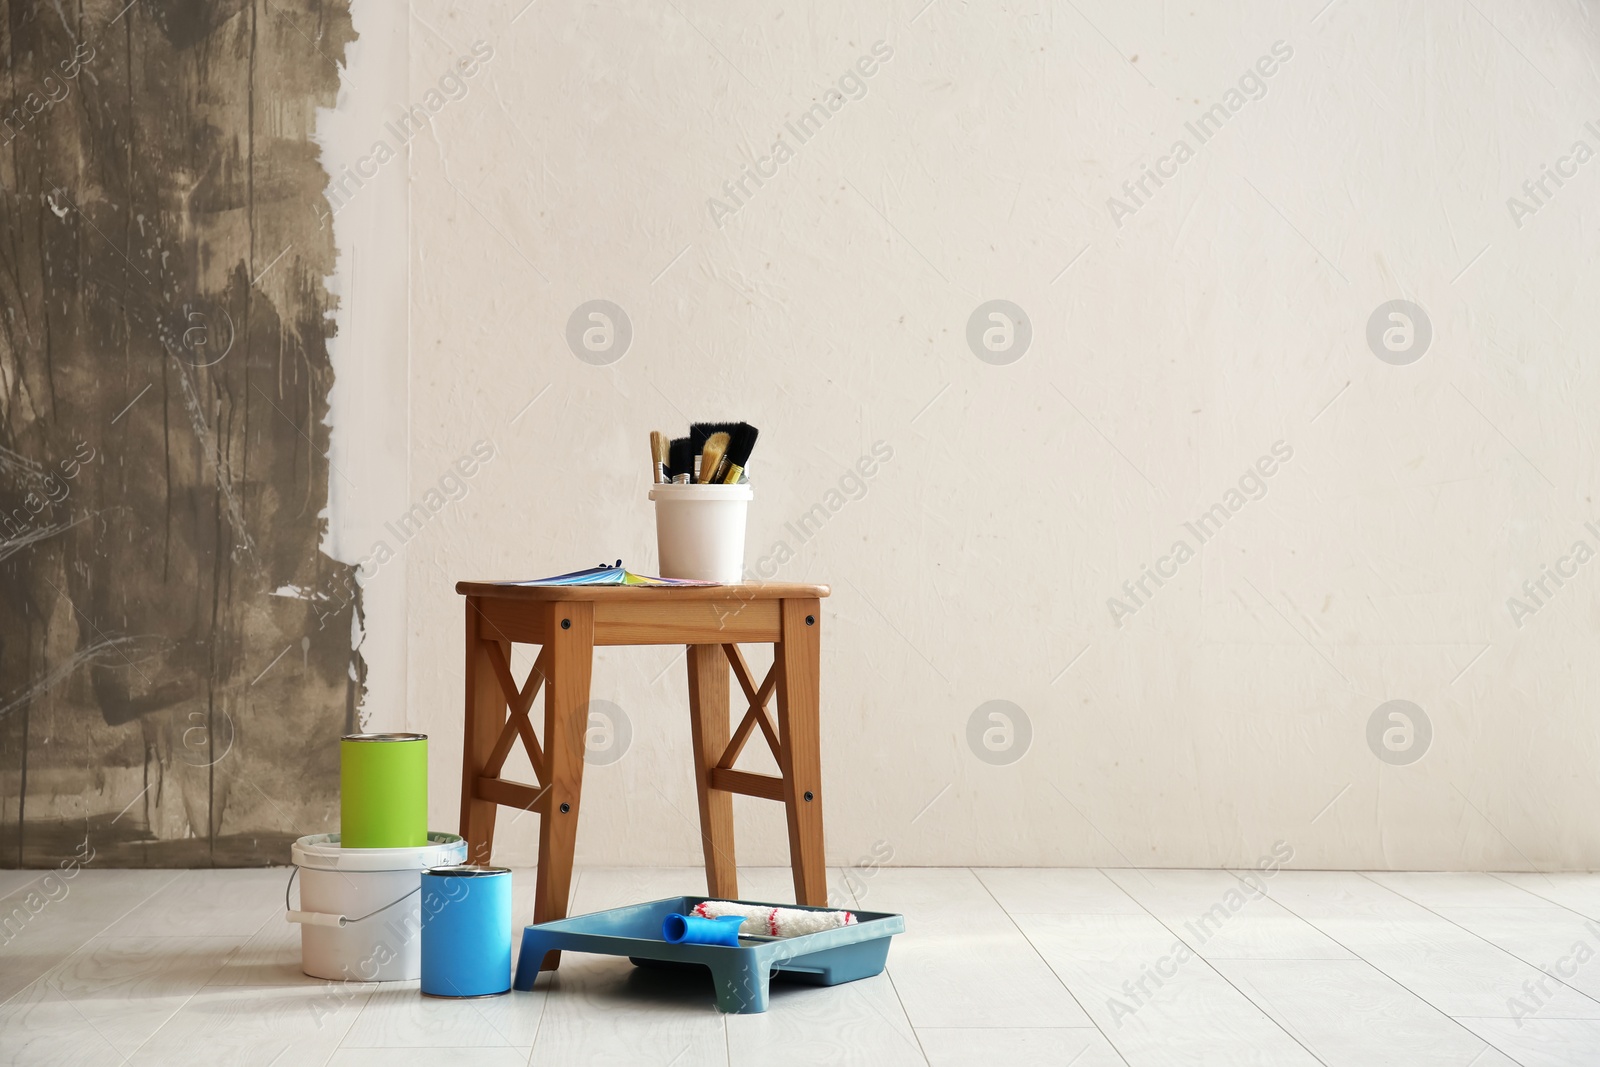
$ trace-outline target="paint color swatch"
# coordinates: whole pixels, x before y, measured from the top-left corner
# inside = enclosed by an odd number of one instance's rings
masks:
[[[619,559],[614,565],[605,565],[546,578],[495,583],[512,586],[574,586],[587,585],[664,587],[681,586],[712,586],[720,583],[685,579],[674,579],[638,574],[626,570]]]

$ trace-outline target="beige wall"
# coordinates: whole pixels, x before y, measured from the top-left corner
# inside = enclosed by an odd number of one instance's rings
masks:
[[[1594,549],[1596,400],[1595,160],[1516,220],[1506,201],[1580,140],[1600,151],[1595,28],[1566,3],[1224,5],[990,4],[541,3],[415,0],[410,50],[413,100],[481,40],[494,54],[411,145],[410,494],[419,501],[479,439],[497,451],[406,547],[409,724],[434,736],[434,821],[452,828],[458,811],[461,578],[542,575],[615,558],[654,569],[645,435],[701,417],[745,417],[760,425],[749,563],[789,542],[780,577],[832,583],[824,614],[824,762],[830,862],[892,853],[894,863],[1240,865],[1287,841],[1298,867],[1574,868],[1600,865],[1595,727],[1600,562],[1587,562],[1534,613],[1514,620],[1506,601],[1582,539]],[[592,694],[623,709],[633,735],[623,759],[589,768],[579,862],[697,863],[683,665],[668,648],[600,652]],[[622,306],[634,333],[624,357],[603,367],[578,360],[563,337],[570,314],[594,298]],[[1368,317],[1398,298],[1424,307],[1433,337],[1420,361],[1394,366],[1368,348]],[[1000,298],[1027,312],[1032,345],[1008,366],[979,360],[966,339],[973,310]],[[1367,740],[1372,715],[1390,700],[1413,701],[1432,724],[1426,755],[1407,766],[1380,760]],[[989,701],[1012,701],[1032,725],[1027,752],[1005,766],[981,761],[968,743],[970,717]],[[1124,592],[1214,504],[1238,504],[1217,536],[1137,605]],[[806,144],[785,128],[881,41],[894,52]],[[818,503],[877,442],[893,456],[805,542],[784,527]],[[1204,144],[1188,128],[1278,43],[1265,87]],[[731,215],[707,205],[782,133],[794,154]],[[752,801],[740,808],[747,863],[784,857],[778,813]],[[531,863],[538,820],[502,818],[500,858]],[[1118,211],[1107,200],[1158,163],[1175,177]],[[1180,138],[1194,151],[1181,165],[1161,162]]]

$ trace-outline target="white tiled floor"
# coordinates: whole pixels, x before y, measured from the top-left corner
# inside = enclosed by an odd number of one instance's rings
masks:
[[[456,1064],[895,1064],[1216,1065],[1539,1067],[1600,1065],[1600,875],[1280,872],[1265,880],[1265,897],[1227,871],[880,869],[867,881],[859,907],[905,913],[908,932],[895,940],[886,975],[833,989],[775,986],[769,1013],[724,1017],[714,1010],[711,985],[637,971],[624,960],[570,954],[532,993],[462,1003],[422,998],[413,984],[339,988],[298,973],[298,932],[280,918],[286,871],[87,871],[46,895],[34,873],[0,871],[0,917],[13,914],[31,891],[37,912],[0,939],[0,1064],[253,1064],[399,1067]],[[590,869],[576,878],[574,913],[698,890],[702,876],[694,869]],[[741,896],[788,900],[786,870],[742,871]],[[532,871],[518,872],[518,912],[531,913]]]

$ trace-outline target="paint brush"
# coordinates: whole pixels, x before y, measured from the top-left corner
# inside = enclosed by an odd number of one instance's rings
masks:
[[[701,456],[708,440],[714,433],[726,433],[730,434],[737,423],[729,422],[697,422],[691,424],[689,438],[691,442],[692,454],[697,457]],[[695,471],[694,473],[698,477],[700,471]]]
[[[716,481],[722,484],[736,484],[743,477],[759,433],[757,428],[747,423],[738,423],[731,432],[729,444]]]
[[[690,438],[684,437],[671,440],[668,447],[668,461],[667,474],[668,480],[674,483],[686,483],[693,480],[694,454]]]
[[[666,469],[668,461],[668,441],[665,435],[659,431],[651,431],[650,436],[653,481],[657,484],[661,484],[667,481]]]
[[[711,434],[707,439],[701,455],[698,477],[700,483],[711,483],[722,462],[730,441],[730,435],[724,431]]]
[[[712,434],[725,434],[731,438],[735,429],[745,425],[740,422],[690,422],[690,440],[694,446],[694,452],[697,456],[706,450],[706,443]],[[717,472],[712,472],[711,483],[722,483],[722,478],[717,478]],[[698,477],[702,474],[697,470],[693,473]]]

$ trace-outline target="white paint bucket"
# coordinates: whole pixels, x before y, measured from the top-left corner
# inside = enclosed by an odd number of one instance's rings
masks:
[[[660,576],[735,584],[742,581],[747,511],[753,492],[748,484],[725,485],[668,483],[652,485],[649,496],[655,503]]]
[[[297,840],[292,847],[292,859],[300,878],[300,909],[289,909],[289,887],[285,893],[286,921],[301,924],[302,971],[309,976],[339,981],[376,982],[413,980],[421,977],[421,873],[426,868],[465,862],[467,843],[457,835],[429,831],[427,846],[407,848],[342,849],[339,834],[312,835]]]

